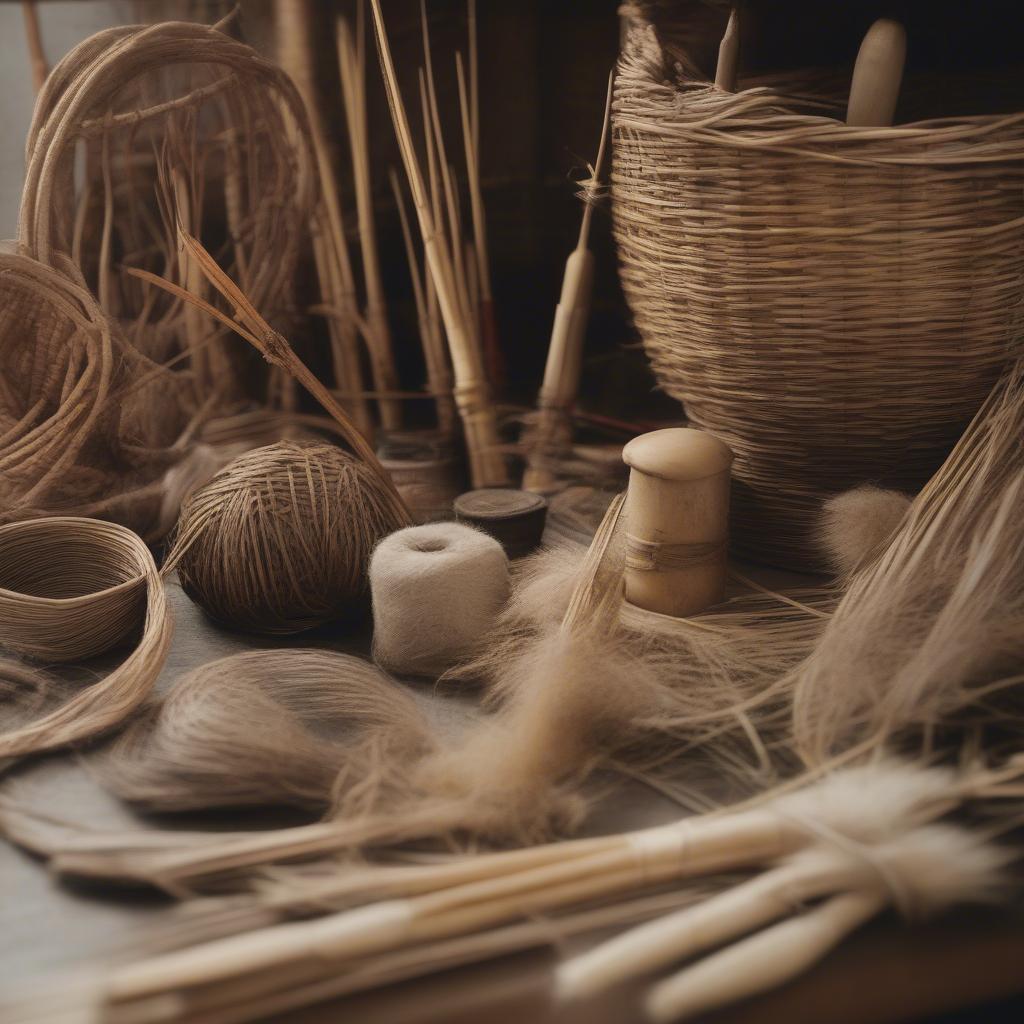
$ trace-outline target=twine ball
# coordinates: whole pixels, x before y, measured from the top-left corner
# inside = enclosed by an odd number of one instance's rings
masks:
[[[355,609],[365,591],[366,569],[370,554],[379,540],[405,523],[378,470],[329,443],[284,441],[247,452],[229,464],[184,504],[168,565],[176,565],[183,588],[214,620],[245,631],[282,635],[300,632],[339,618]]]
[[[400,675],[437,676],[475,652],[482,638],[491,630],[510,597],[509,563],[500,542],[481,531],[458,523],[446,522],[411,527],[395,532],[382,541],[374,551],[369,570],[374,622],[373,655],[378,665]]]

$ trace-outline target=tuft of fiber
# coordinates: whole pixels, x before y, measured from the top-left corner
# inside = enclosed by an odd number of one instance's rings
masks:
[[[376,543],[403,524],[381,471],[329,443],[284,441],[248,452],[228,465],[184,504],[167,568],[176,567],[184,590],[217,621],[242,630],[272,634],[292,634],[335,620],[354,610],[364,594],[367,562]]]
[[[899,526],[911,504],[911,498],[902,492],[883,489],[870,485],[864,485],[836,495],[824,503],[820,531],[820,542],[830,564],[840,578],[847,579],[878,555]]]
[[[509,564],[501,544],[482,531],[457,523],[449,522],[410,527],[392,533],[375,548],[369,570],[374,619],[373,655],[376,662],[388,670],[401,674],[436,676],[475,653],[481,640],[493,627],[509,596]]]
[[[325,811],[341,791],[349,809],[375,804],[398,789],[407,765],[432,741],[423,716],[413,697],[396,682],[360,658],[327,650],[248,651],[200,666],[178,682],[163,701],[148,708],[109,749],[90,762],[101,782],[121,799],[150,810],[162,812],[237,806],[293,806]]]

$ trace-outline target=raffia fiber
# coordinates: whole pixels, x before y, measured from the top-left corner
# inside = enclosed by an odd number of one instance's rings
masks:
[[[3,568],[0,595],[0,642],[14,651],[55,662],[67,661],[112,648],[141,626],[141,636],[132,652],[100,681],[81,690],[56,709],[0,735],[0,758],[25,755],[64,746],[100,734],[121,723],[147,697],[165,660],[172,636],[172,624],[162,583],[148,548],[133,532],[114,524],[77,517],[53,517],[0,526]],[[12,686],[27,682],[36,690],[40,681],[24,677],[17,667],[0,666],[0,675]]]
[[[406,782],[407,767],[430,741],[424,717],[411,695],[402,686],[359,658],[325,650],[250,651],[203,665],[178,682],[167,696],[141,716],[91,765],[106,787],[123,799],[152,811],[175,811],[216,807],[285,805],[324,811],[331,806],[335,792],[343,792],[354,809],[358,797],[372,806]]]
[[[905,742],[931,753],[942,745],[956,750],[965,742],[964,726],[969,722],[992,725],[1019,747],[1024,721],[1024,534],[1024,364],[1017,364],[998,386],[934,478],[915,500],[886,549],[856,574],[812,656],[793,674],[793,746],[813,766],[845,751]]]
[[[182,378],[134,349],[116,322],[104,314],[67,261],[58,259],[58,270],[24,256],[0,253],[0,490],[0,522],[64,513],[103,517],[128,525],[147,539],[159,539],[173,524],[182,495],[212,470],[210,452],[197,451],[191,439],[194,423]]]
[[[661,386],[684,403],[692,423],[721,437],[735,452],[732,532],[735,550],[746,558],[792,567],[821,568],[811,536],[822,499],[866,481],[915,493],[934,472],[1021,343],[1020,293],[1024,285],[1024,114],[954,117],[876,129],[851,128],[836,119],[845,96],[818,73],[759,78],[730,93],[717,89],[663,53],[653,26],[637,24],[619,61],[614,106],[613,214],[623,286]]]
[[[227,466],[184,504],[166,568],[176,568],[184,590],[218,621],[244,630],[280,634],[300,632],[352,612],[366,589],[366,567],[373,547],[384,536],[407,523],[406,514],[378,468],[328,443],[285,441],[246,453]]]
[[[132,343],[159,361],[188,356],[180,373],[189,379],[193,404],[248,395],[285,403],[292,387],[283,374],[269,385],[259,383],[260,367],[245,348],[178,302],[158,296],[118,272],[119,261],[169,276],[184,287],[203,287],[190,260],[179,256],[176,224],[205,240],[266,315],[280,328],[291,328],[299,306],[295,275],[316,213],[317,179],[305,110],[293,84],[281,69],[215,28],[195,24],[167,23],[153,26],[124,26],[97,33],[72,50],[53,70],[38,101],[26,148],[27,171],[19,224],[19,241],[27,253],[52,266],[63,252],[72,256],[105,312],[125,320]],[[75,161],[84,151],[85,173],[82,188],[76,187]]]

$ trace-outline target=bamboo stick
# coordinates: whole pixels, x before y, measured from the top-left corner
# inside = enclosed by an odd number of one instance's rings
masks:
[[[475,333],[465,321],[451,277],[452,258],[439,225],[435,223],[400,92],[379,0],[371,0],[377,41],[389,104],[423,240],[427,263],[434,282],[448,340],[456,382],[455,399],[464,426],[473,487],[503,485],[510,479],[501,449],[496,410],[491,402]]]
[[[715,83],[716,88],[732,93],[736,91],[737,85],[739,49],[739,13],[737,7],[733,7],[730,12],[728,22],[720,44],[716,68]]]
[[[350,147],[366,300],[366,320],[370,331],[369,346],[375,387],[378,392],[398,391],[398,383],[379,258],[374,218],[366,114],[366,89],[364,3],[360,0],[357,10],[357,26],[355,36],[344,16],[337,19],[337,50]],[[382,426],[389,431],[402,427],[402,407],[400,401],[380,400],[379,405]]]
[[[578,392],[585,335],[590,308],[595,259],[588,245],[594,205],[587,197],[576,248],[567,259],[560,298],[556,309],[542,386],[540,391],[536,423],[528,438],[528,460],[523,483],[524,489],[540,492],[551,491],[557,479],[546,458],[553,449],[568,444],[571,439],[571,408]],[[599,184],[604,172],[608,146],[613,80],[613,72],[609,77],[601,138],[593,176],[594,184]]]

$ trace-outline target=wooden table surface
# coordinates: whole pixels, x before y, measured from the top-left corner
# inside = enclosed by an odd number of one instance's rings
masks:
[[[851,1024],[918,1019],[982,1002],[1001,1001],[963,1019],[1024,1019],[1024,1000],[1012,996],[1024,991],[1024,914],[1006,911],[960,913],[926,926],[910,928],[892,918],[869,926],[796,983],[716,1016],[721,1022],[847,1022]],[[0,1024],[18,1024],[26,1019],[12,1005],[29,989],[55,990],[66,977],[85,977],[102,965],[123,960],[173,920],[174,906],[160,897],[139,892],[112,892],[58,882],[33,858],[0,841]],[[541,949],[390,986],[333,1003],[269,1018],[291,1024],[318,1024],[338,1020],[388,1024],[505,1022],[613,1024],[640,1020],[636,987],[618,990],[592,1004],[556,1009],[549,1000],[551,969],[559,956],[595,940],[591,935],[567,941],[563,947]],[[98,827],[135,827],[146,824],[102,791],[73,756],[45,757],[13,774],[5,784],[52,814]],[[253,639],[216,630],[172,582],[169,593],[176,621],[176,638],[159,685],[167,688],[184,672],[208,660],[254,647]],[[622,794],[602,809],[592,828],[602,831],[635,828],[670,820],[679,810],[644,789]],[[365,647],[365,630],[344,636],[317,635],[315,645],[347,649]],[[172,827],[238,827],[239,817],[189,818],[178,816]],[[443,701],[425,684],[416,691],[428,703]],[[440,713],[458,713],[445,705]]]

